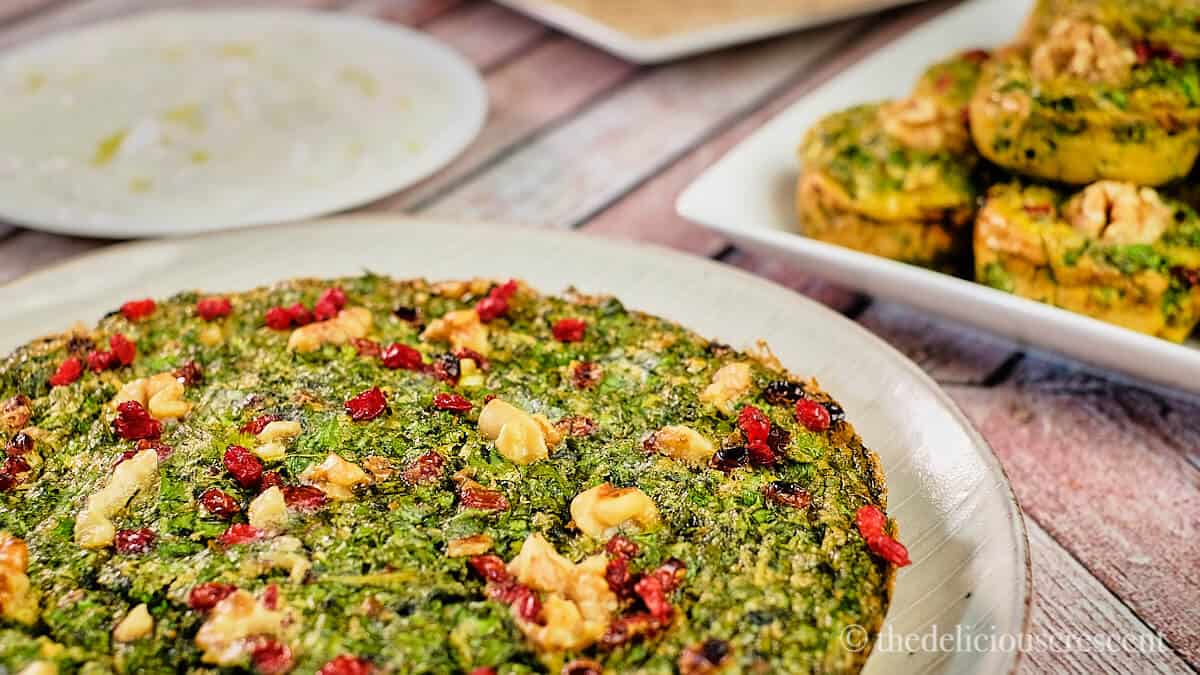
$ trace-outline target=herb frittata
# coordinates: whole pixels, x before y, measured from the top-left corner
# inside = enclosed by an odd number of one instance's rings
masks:
[[[970,143],[965,110],[987,54],[974,50],[936,64],[924,73],[909,99],[862,105],[824,117],[807,132],[798,150],[803,166],[796,193],[797,210],[807,236],[901,261],[951,271],[958,270],[969,253],[970,227],[977,197],[975,170],[978,157]]]
[[[237,294],[129,301],[98,324],[28,343],[0,365],[0,423],[7,449],[0,475],[0,672],[177,672],[229,668],[269,673],[350,673],[856,672],[867,657],[842,643],[843,628],[856,624],[875,634],[887,609],[895,567],[909,562],[886,515],[884,476],[838,406],[815,385],[789,376],[767,352],[742,353],[605,297],[540,295],[521,283],[400,281],[369,275],[332,281],[300,280]]]
[[[1139,45],[1102,25],[1065,18],[1054,23],[1047,35],[1033,46],[1008,49],[986,66],[970,109],[970,126],[978,152],[1001,167],[1040,179],[1078,184],[1108,179],[1155,186],[1187,175],[1200,151],[1200,71],[1196,62],[1184,60],[1169,50]]]
[[[1181,342],[1200,320],[1200,216],[1186,204],[1161,196],[1155,189],[1103,180],[1068,198],[1052,188],[1014,183],[993,186],[976,224],[975,249],[977,280],[995,288],[1075,311],[1138,331]]]

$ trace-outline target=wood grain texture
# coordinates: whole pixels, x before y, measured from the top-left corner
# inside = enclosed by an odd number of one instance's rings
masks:
[[[1020,673],[1046,673],[1086,675],[1136,673],[1188,673],[1192,671],[1182,659],[1171,651],[1157,634],[1142,623],[1135,614],[1123,605],[1044,530],[1035,522],[1027,522],[1035,584],[1035,592],[1030,631],[1030,648],[1025,651],[1019,669]]]
[[[427,212],[438,215],[566,227],[578,224],[663,167],[729,119],[760,103],[761,99],[803,72],[862,24],[844,24],[839,27],[807,32],[733,51],[709,55],[652,70],[583,112],[491,166],[487,172],[465,182]]]
[[[848,312],[865,301],[863,296],[804,272],[791,265],[771,256],[760,255],[741,250],[735,250],[723,258],[723,262],[753,273],[778,283],[830,307],[838,312]]]
[[[982,384],[1016,354],[1016,345],[1010,341],[967,326],[939,319],[901,305],[875,300],[858,319],[860,323],[905,354],[936,380],[943,384]]]
[[[428,22],[423,27],[426,32],[452,46],[480,69],[486,71],[534,43],[549,32],[544,26],[499,5],[488,2],[481,2],[466,6],[459,10]]]
[[[1163,636],[1171,646],[1193,664],[1200,662],[1200,565],[1200,474],[1179,444],[1194,438],[1200,406],[1183,400],[1167,400],[1141,389],[1116,383],[1080,369],[1030,357],[1019,365],[1009,380],[994,388],[947,387],[952,395],[1002,459],[1023,509],[1089,569],[1101,582]],[[1191,428],[1186,439],[1177,439],[1171,429]]]
[[[22,19],[64,0],[6,0],[0,7],[0,31],[8,23]]]
[[[573,39],[556,35],[488,74],[486,81],[490,102],[490,110],[484,129],[468,150],[449,165],[421,184],[367,206],[364,210],[407,210],[428,202],[542,130],[581,108],[626,80],[636,70],[630,64]]]
[[[947,2],[936,2],[905,12],[894,12],[869,24],[870,28],[828,58],[815,63],[811,76],[800,79],[759,108],[719,132],[715,137],[700,144],[670,166],[586,222],[583,226],[589,232],[656,243],[703,256],[713,256],[728,244],[724,239],[679,216],[675,210],[675,201],[681,191],[704,171],[735,146],[772,118],[835,75],[947,7]]]
[[[346,11],[374,16],[381,19],[412,26],[420,26],[440,16],[445,15],[464,5],[466,0],[351,0],[346,6]]]

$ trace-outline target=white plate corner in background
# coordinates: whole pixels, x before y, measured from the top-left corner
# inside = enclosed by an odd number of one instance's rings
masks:
[[[922,0],[859,0],[848,10],[832,9],[802,16],[753,18],[721,24],[705,29],[656,37],[643,37],[630,34],[551,0],[496,0],[501,4],[522,12],[634,63],[643,64],[656,64],[704,52],[826,24],[902,5],[915,3]],[[673,0],[653,0],[667,3]]]
[[[813,240],[797,234],[798,225],[793,206],[794,183],[800,168],[794,151],[804,131],[824,115],[863,102],[905,94],[922,70],[930,64],[962,49],[999,46],[1016,34],[1032,4],[1032,0],[967,0],[864,59],[782,112],[725,155],[687,187],[675,203],[679,215],[720,233],[749,249],[785,258],[807,271],[846,286],[985,329],[1027,344],[1163,385],[1200,393],[1200,350],[1191,344],[1179,345],[939,273]]]
[[[421,32],[362,17],[313,10],[157,10],[61,33],[0,53],[0,220],[66,234],[108,237],[165,236],[301,219],[358,206],[413,184],[450,162],[476,137],[487,115],[487,92],[475,68],[451,49]]]

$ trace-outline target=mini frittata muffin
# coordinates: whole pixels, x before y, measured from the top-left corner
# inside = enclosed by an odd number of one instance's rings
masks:
[[[1058,19],[1070,18],[1102,25],[1114,33],[1124,35],[1141,44],[1141,48],[1168,51],[1186,59],[1200,58],[1200,4],[1192,0],[1039,0],[1030,17],[1022,39],[1035,41],[1046,35]]]
[[[965,108],[987,54],[974,50],[933,66],[921,77],[911,97],[901,100],[859,106],[825,117],[806,133],[798,151],[804,169],[797,185],[796,206],[806,236],[896,260],[954,272],[969,255],[969,228],[978,194],[974,173],[977,159],[967,130]]]
[[[1068,198],[1051,188],[1014,182],[993,187],[979,215],[975,233],[976,280],[991,287],[1050,304],[1148,334],[1181,343],[1200,319],[1200,216],[1188,205],[1162,196],[1152,188],[1103,180]]]
[[[1159,51],[1137,50],[1127,37],[1113,34],[1103,25],[1062,18],[1054,23],[1045,38],[1030,47],[1020,46],[1004,50],[987,64],[970,107],[970,129],[979,152],[998,166],[1039,179],[1083,185],[1105,179],[1157,186],[1188,174],[1200,150],[1200,72],[1195,61],[1184,61]]]
[[[888,608],[894,571],[909,560],[886,514],[885,477],[840,408],[815,382],[792,377],[767,352],[743,353],[606,297],[541,295],[521,283],[402,281],[369,275],[328,281],[298,280],[241,293],[129,301],[97,324],[31,342],[0,363],[0,424],[7,455],[0,469],[0,672],[65,672],[454,673],[857,673],[868,654],[845,646],[842,631],[855,624],[875,635]]]

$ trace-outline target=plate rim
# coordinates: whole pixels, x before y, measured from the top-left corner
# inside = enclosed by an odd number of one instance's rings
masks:
[[[106,29],[125,23],[162,18],[189,20],[196,17],[224,16],[281,17],[285,19],[338,23],[367,31],[390,33],[412,44],[419,44],[424,54],[435,55],[442,68],[454,73],[453,78],[467,95],[465,110],[468,114],[445,143],[441,152],[430,156],[425,169],[402,181],[379,179],[380,186],[373,190],[347,193],[343,198],[329,201],[321,210],[289,210],[284,204],[253,218],[232,219],[222,224],[189,229],[164,231],[163,221],[171,221],[169,217],[145,218],[88,226],[58,216],[22,211],[11,211],[9,206],[0,203],[0,221],[24,228],[61,235],[113,239],[136,237],[175,238],[222,231],[267,226],[283,222],[299,222],[338,214],[373,202],[415,186],[446,167],[470,148],[482,132],[491,110],[490,96],[480,71],[461,52],[430,34],[418,29],[366,15],[325,11],[313,8],[236,6],[207,8],[171,7],[152,8],[48,33],[0,50],[0,63],[29,51],[45,49],[85,32]]]
[[[471,230],[518,230],[532,236],[564,241],[588,239],[612,250],[621,249],[672,261],[676,264],[738,278],[743,282],[789,297],[790,302],[805,306],[846,329],[855,332],[885,354],[928,392],[972,441],[971,451],[1004,483],[1001,489],[1018,552],[1022,575],[1019,592],[1020,608],[1019,630],[1022,636],[1028,635],[1032,624],[1034,593],[1031,546],[1024,511],[999,456],[958,405],[937,382],[908,357],[857,322],[821,303],[771,280],[733,266],[673,249],[656,243],[609,237],[577,230],[562,230],[478,219],[411,215],[377,212],[348,214],[242,229],[204,232],[180,237],[120,242],[72,256],[0,283],[0,290],[10,290],[20,285],[44,283],[43,278],[104,257],[120,258],[138,250],[166,244],[185,245],[197,241],[260,235],[300,228],[318,228],[389,224],[404,227],[448,226]],[[1006,674],[1016,673],[1025,653],[1019,648],[1005,653]]]
[[[566,7],[542,0],[495,0],[503,5],[559,29],[632,62],[644,65],[658,64],[736,45],[882,12],[889,9],[919,3],[925,0],[868,0],[859,8],[840,11],[832,11],[808,17],[778,18],[765,17],[740,19],[716,26],[651,38],[641,38]]]

